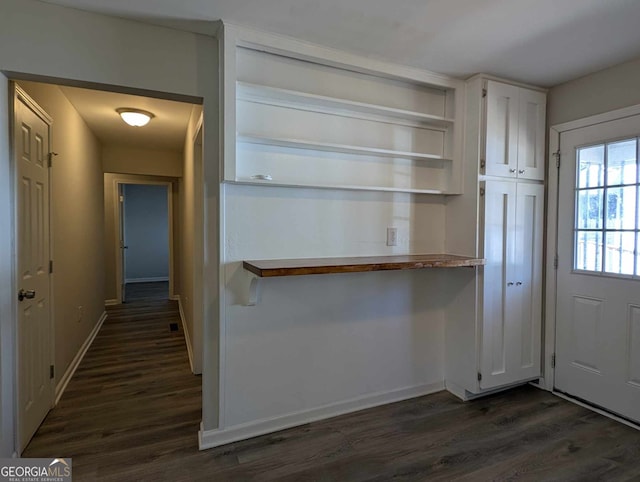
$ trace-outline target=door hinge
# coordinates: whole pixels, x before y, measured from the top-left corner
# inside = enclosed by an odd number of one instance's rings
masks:
[[[479,192],[481,197],[485,195],[485,188],[480,188]]]
[[[482,375],[479,371],[477,374],[477,380],[480,381],[482,380]]]
[[[555,353],[551,355],[551,367],[554,368],[556,367],[556,355]]]
[[[556,166],[559,170],[561,162],[561,153],[559,149],[558,151],[557,151],[551,154],[556,158]]]
[[[53,157],[58,155],[58,154],[54,152],[50,152],[48,155],[48,167],[52,167],[52,163]]]
[[[53,272],[53,260],[50,260],[49,263],[49,274],[52,274]]]
[[[559,263],[559,261],[558,254],[555,254],[554,259],[554,269],[558,269]]]
[[[486,166],[486,162],[483,158],[481,161],[480,159],[480,166],[483,170]]]
[[[55,372],[54,365],[50,365],[50,379],[54,379],[55,375]]]
[[[482,90],[482,96],[483,98],[487,97],[487,90],[488,89],[484,88]]]

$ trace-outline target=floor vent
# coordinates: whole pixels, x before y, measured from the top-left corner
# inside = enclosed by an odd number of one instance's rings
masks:
[[[169,323],[170,331],[178,331],[178,324],[176,323]]]

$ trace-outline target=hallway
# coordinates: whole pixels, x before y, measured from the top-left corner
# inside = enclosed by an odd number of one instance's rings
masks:
[[[103,480],[111,476],[121,480],[135,480],[149,471],[147,464],[169,457],[173,460],[198,451],[197,434],[201,417],[201,378],[191,374],[177,301],[138,301],[107,308],[108,317],[71,381],[58,405],[51,411],[24,452],[22,457],[73,457],[73,480]],[[170,323],[177,323],[178,331],[170,331]],[[144,471],[136,475],[136,469]]]

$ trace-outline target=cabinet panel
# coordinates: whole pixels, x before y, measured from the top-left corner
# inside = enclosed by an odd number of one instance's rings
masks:
[[[483,283],[484,305],[482,318],[481,367],[482,379],[479,387],[484,390],[534,378],[540,375],[542,254],[544,205],[543,200],[544,189],[543,185],[506,181],[486,181],[485,186],[484,254],[486,259]]]
[[[493,81],[487,81],[486,114],[485,174],[492,176],[517,177],[518,126],[519,118],[519,88],[514,86]]]
[[[526,379],[540,375],[541,324],[542,310],[542,257],[544,214],[544,189],[543,185],[519,183],[517,189],[516,207],[515,256],[516,289],[519,293],[519,304],[516,315],[519,343],[514,344],[517,351],[514,356],[512,369],[519,379]]]
[[[484,307],[481,326],[482,334],[480,351],[482,379],[480,385],[482,389],[491,388],[508,383],[508,370],[513,344],[513,334],[511,330],[513,314],[507,304],[507,300],[514,292],[514,280],[513,265],[515,244],[513,235],[516,211],[516,184],[508,181],[487,181],[485,185],[484,228],[484,257],[486,261],[483,278],[483,289]]]
[[[526,89],[520,89],[519,112],[518,160],[518,177],[526,179],[543,180],[545,175],[545,147],[544,143],[545,135],[546,109],[546,94]]]

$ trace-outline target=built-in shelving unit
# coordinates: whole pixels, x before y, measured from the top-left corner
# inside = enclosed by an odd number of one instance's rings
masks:
[[[460,102],[463,83],[426,73],[407,78],[389,71],[359,70],[313,60],[247,46],[236,46],[225,95],[233,92],[233,104],[228,96],[226,119],[237,126],[232,136],[225,135],[225,159],[224,180],[228,182],[286,187],[362,190],[419,194],[461,194],[462,135],[461,128],[463,113]]]
[[[404,124],[412,122],[447,129],[454,125],[454,119],[436,115],[431,115],[420,112],[337,98],[303,92],[287,89],[277,88],[243,82],[237,82],[237,98],[241,100],[283,107],[290,107],[317,112],[325,112],[337,115],[352,116],[358,118],[366,118],[371,115],[375,116],[386,117],[386,121],[393,123],[398,122]]]
[[[355,257],[325,258],[295,259],[244,261],[243,265],[244,269],[259,277],[275,277],[320,274],[327,274],[416,269],[431,268],[442,268],[473,267],[483,265],[484,259],[445,254],[426,254],[422,255],[409,255],[387,256]]]
[[[426,154],[415,152],[410,152],[361,146],[336,144],[318,141],[309,141],[297,139],[289,139],[270,137],[266,137],[247,135],[237,135],[237,143],[245,143],[283,147],[288,148],[310,150],[359,155],[370,155],[384,157],[414,160],[450,160],[437,155]]]

